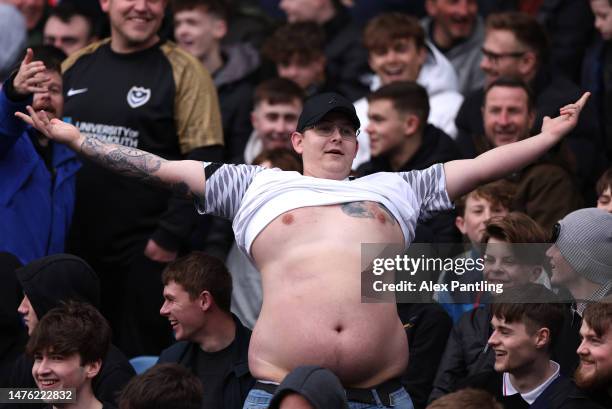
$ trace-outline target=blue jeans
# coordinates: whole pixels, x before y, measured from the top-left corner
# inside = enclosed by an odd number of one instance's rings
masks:
[[[377,392],[373,390],[373,393],[379,404],[374,404],[349,401],[349,408],[352,409],[414,409],[413,403],[408,393],[404,388],[401,388],[396,391],[391,393],[390,396],[391,407],[384,406],[378,398]],[[257,389],[251,389],[244,403],[243,409],[267,409],[269,405],[273,395],[265,391]]]

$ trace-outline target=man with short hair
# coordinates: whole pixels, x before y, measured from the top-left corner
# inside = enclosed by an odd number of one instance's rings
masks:
[[[150,368],[142,374],[138,375],[131,380],[122,391],[119,397],[118,409],[202,409],[202,397],[203,393],[201,383],[195,375],[179,364],[165,363],[167,364],[158,364]]]
[[[364,31],[363,40],[369,56],[369,65],[376,74],[371,83],[371,92],[383,86],[397,81],[413,81],[424,87],[428,93],[430,110],[426,121],[445,131],[451,137],[456,137],[455,116],[463,100],[458,90],[457,76],[453,67],[443,54],[426,41],[424,31],[418,20],[414,17],[397,13],[385,13],[376,17],[369,22]],[[371,156],[367,131],[368,119],[368,102],[366,97],[354,102],[362,127],[359,141],[360,149],[353,168],[369,160]]]
[[[525,168],[507,177],[508,181],[516,185],[516,191],[512,207],[529,215],[548,232],[560,218],[582,206],[582,200],[574,179],[574,175],[562,166],[566,162],[559,158],[560,154],[549,153],[547,156],[531,164]],[[536,114],[534,97],[529,87],[521,79],[500,77],[488,85],[485,91],[482,112],[484,127],[484,138],[473,138],[477,143],[477,152],[481,153],[491,148],[529,138]]]
[[[316,23],[308,22],[297,22],[284,25],[277,29],[272,36],[267,39],[262,48],[262,54],[273,62],[276,66],[276,70],[279,77],[288,79],[299,85],[308,96],[318,93],[332,90],[333,84],[326,82],[326,57],[324,53],[325,35],[323,31]]]
[[[604,407],[612,407],[612,298],[608,297],[600,302],[588,304],[584,311],[582,325],[580,332],[582,341],[577,350],[580,360],[580,364],[575,373],[575,381],[578,387],[586,391],[592,399]]]
[[[359,99],[367,93],[368,89],[363,77],[368,74],[367,55],[361,41],[361,28],[351,21],[350,14],[338,0],[282,0],[278,6],[286,13],[288,23],[305,22],[317,23],[325,31],[325,52],[328,83],[333,85],[334,89],[352,101]]]
[[[577,313],[582,314],[588,302],[598,301],[612,293],[612,214],[596,208],[586,208],[577,210],[567,215],[556,224],[553,231],[552,244],[546,253],[550,260],[552,276],[551,281],[553,285],[565,287],[570,292],[576,303]]]
[[[466,379],[462,386],[481,388],[492,394],[507,409],[542,407],[553,409],[562,408],[600,408],[577,389],[571,379],[560,374],[560,365],[551,359],[552,344],[559,341],[561,327],[564,319],[564,307],[555,299],[555,294],[541,285],[531,283],[505,290],[492,306],[492,333],[487,342],[487,346],[493,350],[495,355],[494,371],[485,372]]]
[[[545,116],[553,117],[560,107],[575,99],[582,91],[564,76],[556,73],[549,63],[549,46],[545,30],[534,17],[521,12],[503,12],[489,15],[485,22],[485,39],[482,47],[483,57],[480,65],[485,75],[485,87],[500,77],[517,77],[529,85],[534,91],[535,120],[532,124],[532,134],[537,133]],[[599,156],[603,150],[597,150],[601,143],[600,136],[600,127],[596,112],[595,105],[587,108],[578,125],[567,140],[569,145],[577,160],[576,171],[583,184],[589,185],[595,181],[600,170],[603,159]],[[478,153],[476,140],[485,134],[482,109],[484,100],[485,88],[473,92],[466,98],[456,116],[456,124],[458,131],[457,141],[464,157],[473,157]],[[585,191],[593,192],[590,185]]]
[[[43,43],[54,46],[60,49],[69,56],[97,40],[95,23],[92,16],[85,11],[78,8],[72,3],[67,3],[63,2],[51,9],[43,30]]]
[[[94,394],[91,381],[99,374],[111,340],[111,330],[105,319],[93,306],[84,303],[68,302],[52,310],[41,320],[32,334],[26,347],[27,354],[33,359],[32,375],[39,389],[44,392],[73,390],[72,402],[56,402],[48,407],[56,408],[88,409],[108,409],[115,408],[114,404],[100,401]]]
[[[473,91],[482,87],[484,83],[484,74],[480,68],[480,63],[482,56],[481,47],[484,40],[484,24],[482,19],[478,14],[478,0],[425,0],[425,6],[428,16],[422,22],[427,37],[445,56],[451,62],[457,73],[459,84],[459,90],[464,97]]]
[[[210,73],[217,91],[221,113],[225,148],[224,163],[241,163],[243,151],[252,128],[249,119],[253,89],[252,78],[260,64],[259,52],[248,43],[239,43],[228,45],[221,45],[228,31],[229,12],[227,2],[220,0],[172,0],[171,5],[174,18],[174,36],[178,45],[199,60]]]
[[[162,279],[164,286],[164,302],[159,313],[169,320],[178,343],[161,352],[159,363],[174,362],[189,368],[200,380],[204,390],[202,408],[240,409],[254,381],[249,371],[247,359],[249,342],[251,333],[230,311],[232,279],[224,264],[219,260],[200,252],[194,252],[186,256],[170,263],[163,272]]]
[[[302,111],[304,97],[304,92],[297,84],[290,80],[282,78],[276,78],[262,82],[255,88],[254,97],[254,107],[251,113],[251,121],[253,128],[244,152],[244,163],[251,164],[257,155],[262,152],[280,148],[291,149],[291,134],[295,131],[298,119]]]
[[[426,89],[415,82],[405,81],[397,81],[383,86],[368,96],[368,123],[366,129],[369,136],[372,159],[359,167],[358,173],[362,175],[388,171],[393,172],[425,169],[434,164],[458,159],[460,154],[453,140],[439,128],[427,123],[430,109],[429,100]],[[453,224],[454,212],[445,212],[437,215],[427,222],[418,225],[415,242],[427,242],[426,237],[433,235],[437,243],[448,244],[458,242],[459,238]]]
[[[396,303],[361,303],[359,274],[362,270],[361,243],[396,243],[405,250],[414,239],[414,229],[418,219],[426,219],[436,212],[450,209],[452,200],[482,184],[522,167],[548,150],[573,128],[589,94],[560,111],[561,116],[546,121],[541,134],[527,140],[497,148],[473,160],[448,162],[420,171],[375,174],[353,180],[348,179],[357,149],[357,133],[360,123],[351,101],[338,94],[319,94],[306,102],[291,141],[296,152],[303,157],[304,174],[252,166],[203,163],[196,161],[168,161],[143,151],[105,143],[80,133],[76,127],[58,120],[51,121],[28,108],[29,115],[18,113],[19,117],[92,159],[117,172],[141,180],[169,185],[194,197],[199,211],[232,219],[238,245],[254,262],[261,273],[265,297],[249,348],[249,368],[254,377],[266,383],[279,383],[293,368],[316,363],[332,370],[346,387],[348,401],[405,409],[413,407],[409,396],[398,380],[408,363],[408,346],[404,327],[398,317]],[[273,396],[256,385],[247,398],[248,407],[265,408]],[[369,256],[364,260],[366,266],[373,261]]]
[[[161,40],[158,33],[168,0],[102,0],[100,5],[110,18],[111,36],[73,54],[63,64],[65,88],[65,117],[82,131],[99,140],[116,143],[129,148],[145,148],[169,159],[223,160],[223,136],[217,95],[211,78],[200,62],[173,43]],[[85,161],[77,179],[75,215],[68,241],[69,251],[86,259],[100,275],[102,287],[102,310],[109,320],[122,350],[129,356],[156,355],[171,343],[171,334],[155,307],[161,302],[161,273],[165,264],[176,258],[180,250],[187,249],[196,221],[188,202],[181,197],[158,189],[144,190],[133,182],[120,179],[90,161]],[[106,190],[109,194],[99,195],[100,189]]]
[[[32,127],[25,126],[13,116],[16,111],[23,111],[28,103],[37,111],[44,111],[48,116],[61,118],[64,110],[63,83],[61,73],[61,63],[66,56],[62,51],[52,46],[41,46],[27,50],[18,71],[7,79],[0,93],[0,174],[4,175],[0,180],[0,251],[7,251],[17,256],[24,264],[46,255],[63,252],[74,210],[76,173],[82,164],[73,152],[49,139]]]

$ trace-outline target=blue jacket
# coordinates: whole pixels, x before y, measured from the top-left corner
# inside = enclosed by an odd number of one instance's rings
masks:
[[[0,251],[7,251],[17,256],[23,264],[46,255],[63,252],[65,239],[71,220],[74,208],[76,173],[81,165],[75,153],[64,146],[51,142],[53,175],[47,168],[43,159],[38,153],[30,137],[36,131],[14,116],[15,111],[25,112],[25,107],[31,100],[15,102],[8,98],[4,87],[0,94]]]

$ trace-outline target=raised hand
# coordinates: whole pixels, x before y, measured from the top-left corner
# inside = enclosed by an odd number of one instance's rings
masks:
[[[45,137],[67,145],[74,149],[78,149],[78,147],[83,138],[78,129],[72,125],[55,118],[51,120],[45,111],[35,112],[33,108],[28,105],[27,107],[28,115],[21,112],[16,112],[15,115],[42,133]]]
[[[25,56],[13,81],[13,88],[17,94],[24,96],[39,92],[47,92],[47,85],[50,80],[49,76],[45,74],[46,67],[42,61],[32,61],[33,57],[33,52],[31,48],[28,48]]]
[[[578,121],[580,114],[590,95],[590,92],[585,92],[578,101],[560,108],[560,116],[551,119],[551,118],[547,116],[543,118],[542,133],[546,133],[554,136],[555,138],[560,139],[574,128]]]

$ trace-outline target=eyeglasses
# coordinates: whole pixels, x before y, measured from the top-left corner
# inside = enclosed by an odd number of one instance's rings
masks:
[[[305,131],[312,129],[316,133],[321,136],[326,137],[332,136],[335,130],[337,129],[341,137],[347,139],[354,139],[359,135],[360,131],[359,129],[355,130],[351,126],[347,125],[340,125],[326,122],[322,122],[317,124],[310,127],[305,128]]]
[[[552,230],[550,239],[550,243],[556,243],[557,240],[560,234],[561,227],[559,223],[555,223]]]
[[[481,49],[483,56],[489,60],[494,64],[498,64],[501,59],[506,58],[519,58],[526,54],[526,52],[522,51],[503,53],[496,53],[486,49],[483,47]]]

